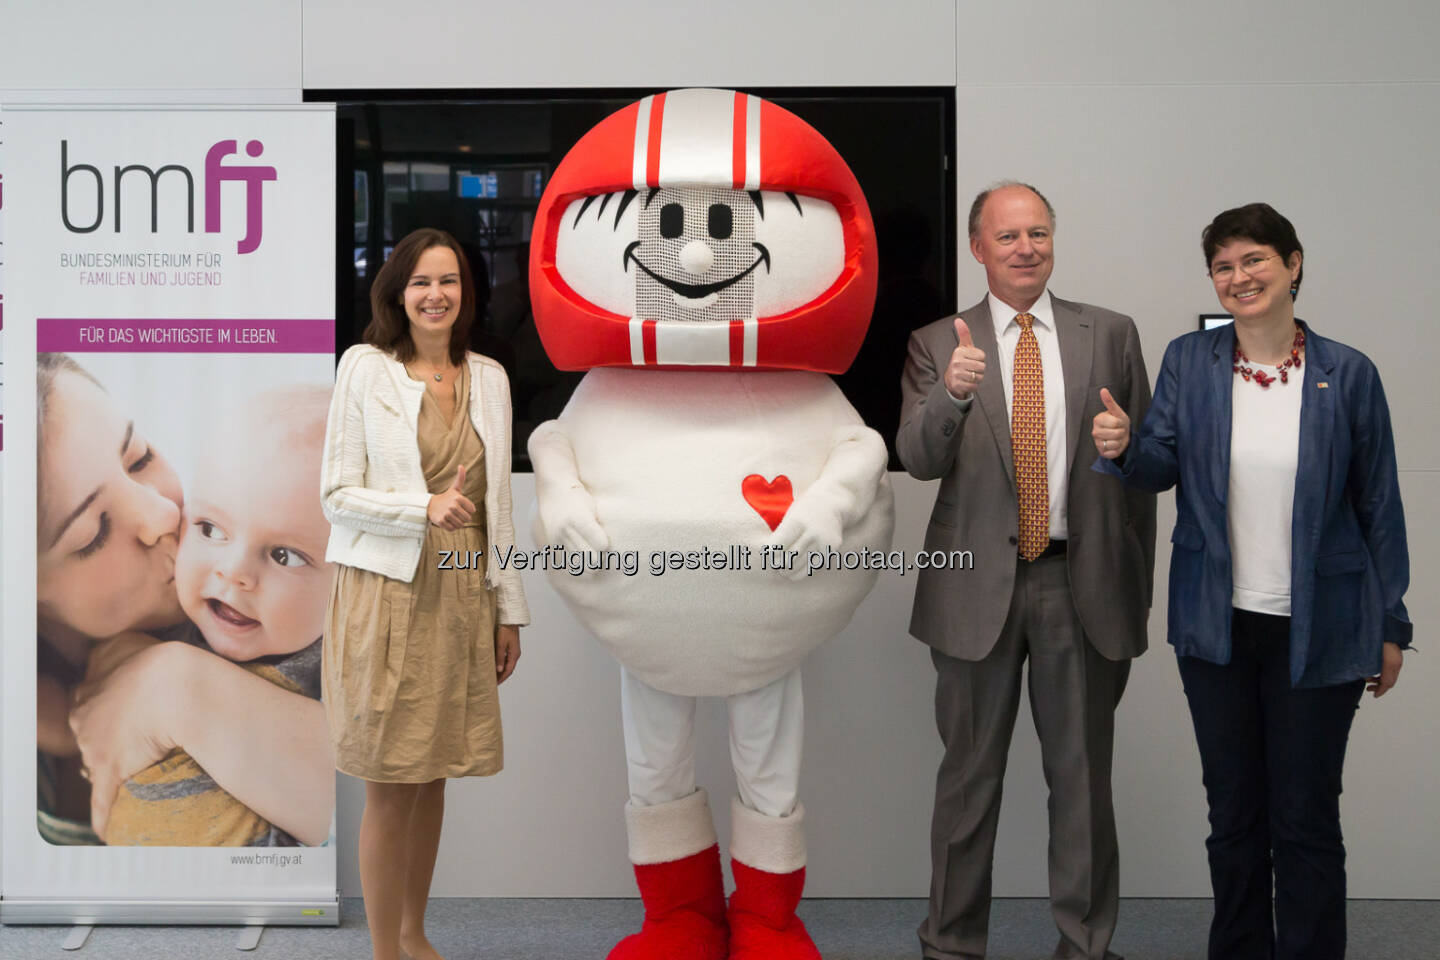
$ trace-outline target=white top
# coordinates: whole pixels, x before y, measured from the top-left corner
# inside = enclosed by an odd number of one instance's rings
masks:
[[[1046,414],[1046,452],[1050,510],[1049,535],[1053,540],[1068,538],[1065,390],[1062,366],[1051,297],[1047,289],[1027,311],[1020,311],[1002,302],[991,292],[987,296],[1000,357],[999,365],[1007,411],[1007,423],[1013,423],[1013,372],[1015,352],[1021,333],[1020,325],[1014,319],[1019,313],[1028,312],[1035,317],[1032,327],[1040,352],[1043,376]]]
[[[1250,367],[1277,378],[1267,389],[1233,374],[1230,468],[1228,495],[1228,523],[1233,575],[1232,603],[1235,608],[1288,617],[1291,612],[1291,529],[1298,454],[1303,370],[1290,370],[1290,383],[1279,383],[1277,366],[1249,362]]]
[[[332,529],[325,560],[364,569],[410,583],[420,562],[437,562],[437,557],[422,558],[430,495],[424,479],[418,444],[418,420],[425,384],[410,377],[401,363],[388,353],[365,343],[347,349],[339,364],[328,420],[322,468],[321,501]],[[507,378],[502,367],[493,360],[470,352],[467,356],[471,380],[469,416],[486,450],[486,491],[484,504],[488,542],[502,553],[514,544],[510,481],[511,408]],[[530,618],[517,569],[500,570],[492,550],[486,568],[485,584],[496,591],[499,623],[525,626]]]

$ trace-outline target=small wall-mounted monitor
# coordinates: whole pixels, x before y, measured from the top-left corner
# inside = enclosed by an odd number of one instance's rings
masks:
[[[1210,330],[1233,322],[1233,316],[1228,314],[1199,314],[1199,326],[1201,330]]]

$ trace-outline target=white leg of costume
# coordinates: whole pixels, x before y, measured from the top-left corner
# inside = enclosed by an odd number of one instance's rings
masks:
[[[798,798],[798,782],[803,744],[803,698],[799,668],[761,688],[727,698],[730,726],[731,756],[741,802],[747,807],[769,817],[786,817],[795,810]],[[630,802],[641,807],[669,802],[691,794],[696,790],[694,730],[697,698],[668,694],[645,684],[621,668],[622,719],[627,758]]]
[[[630,803],[636,806],[652,806],[676,800],[696,791],[694,733],[696,698],[672,695],[648,686],[621,667],[621,698],[623,731],[627,757]]]
[[[798,668],[765,688],[730,699],[731,748],[740,793],[731,800],[731,865],[735,886],[728,907],[730,957],[736,960],[820,960],[821,956],[795,912],[803,893],[807,853],[804,834],[804,806],[796,800],[803,731],[803,706]]]
[[[762,688],[727,698],[729,715],[731,756],[741,804],[767,817],[787,817],[795,811],[798,799],[798,784],[803,744],[803,697],[799,667]]]

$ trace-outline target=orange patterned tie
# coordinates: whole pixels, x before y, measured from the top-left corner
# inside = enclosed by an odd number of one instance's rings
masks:
[[[1022,558],[1033,561],[1049,546],[1049,497],[1046,446],[1046,415],[1041,358],[1037,340],[1032,328],[1035,317],[1027,312],[1015,317],[1021,331],[1014,358],[1013,375],[1012,451],[1019,504],[1019,553]]]

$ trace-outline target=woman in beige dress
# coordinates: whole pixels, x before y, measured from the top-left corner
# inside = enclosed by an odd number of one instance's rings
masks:
[[[423,229],[404,237],[377,275],[371,293],[373,318],[360,344],[345,352],[328,418],[321,498],[333,528],[326,559],[338,563],[324,643],[324,701],[339,771],[367,781],[358,857],[375,960],[439,958],[424,934],[424,915],[441,832],[446,778],[496,774],[503,761],[497,686],[512,674],[520,653],[518,630],[529,618],[517,572],[486,561],[493,545],[502,555],[513,543],[510,494],[510,402],[505,372],[496,362],[465,350],[475,303],[471,272],[456,240],[440,230]]]

